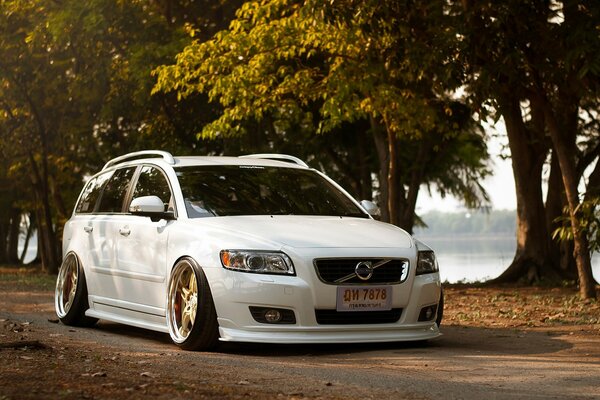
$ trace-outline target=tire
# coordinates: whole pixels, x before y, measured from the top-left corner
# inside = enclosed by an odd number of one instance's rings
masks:
[[[206,277],[202,269],[190,258],[183,258],[177,262],[172,271],[168,287],[166,317],[170,335],[173,342],[181,348],[187,350],[212,350],[216,348],[219,342],[219,335],[217,318],[211,291]]]
[[[87,286],[84,271],[76,254],[70,251],[65,257],[60,267],[57,279],[55,294],[55,311],[60,321],[69,326],[93,326],[98,320],[98,319],[85,316],[85,311],[89,308]]]
[[[444,303],[444,295],[443,290],[441,290],[439,303],[438,304],[436,322],[439,328],[443,319]]]

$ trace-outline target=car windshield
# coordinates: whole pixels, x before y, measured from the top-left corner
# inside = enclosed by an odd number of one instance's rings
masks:
[[[344,216],[368,218],[368,216],[357,207],[354,202],[321,176],[313,171],[303,169],[254,166],[242,165],[244,166],[206,166],[178,167],[176,170],[188,214],[192,218],[240,215],[299,215]]]

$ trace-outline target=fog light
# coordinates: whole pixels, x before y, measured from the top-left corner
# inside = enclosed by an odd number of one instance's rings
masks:
[[[429,306],[426,310],[425,316],[427,320],[431,319],[433,316],[433,309],[430,307]]]
[[[433,305],[431,306],[423,307],[420,312],[418,320],[419,322],[430,321],[434,319],[436,315],[437,307],[437,305]]]
[[[260,323],[273,324],[295,324],[296,320],[295,315],[293,310],[278,308],[264,307],[250,306],[249,309],[251,314],[255,321]]]
[[[266,312],[264,316],[266,321],[270,323],[276,323],[280,321],[282,317],[281,313],[277,310],[271,309]]]

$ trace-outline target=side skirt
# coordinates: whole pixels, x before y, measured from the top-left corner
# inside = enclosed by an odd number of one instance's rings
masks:
[[[85,312],[85,316],[93,317],[119,323],[165,333],[169,332],[166,322],[165,311],[162,309],[135,304],[94,296],[89,296],[90,309]]]

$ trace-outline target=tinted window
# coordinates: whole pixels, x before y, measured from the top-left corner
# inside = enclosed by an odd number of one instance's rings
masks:
[[[368,217],[347,197],[325,179],[315,172],[303,169],[247,166],[227,166],[211,167],[202,166],[200,167],[181,167],[176,170],[185,201],[186,208],[190,217],[201,217],[235,215],[319,215]]]
[[[104,188],[98,209],[98,212],[109,213],[121,213],[123,205],[130,183],[132,177],[135,170],[135,166],[130,168],[118,169],[113,174]]]
[[[159,197],[165,205],[166,209],[172,208],[171,192],[165,176],[159,169],[149,166],[144,166],[140,173],[132,198],[154,195]]]
[[[90,213],[94,212],[97,201],[102,191],[103,186],[111,176],[113,172],[109,172],[98,176],[89,181],[84,190],[78,203],[76,207],[76,213]]]

